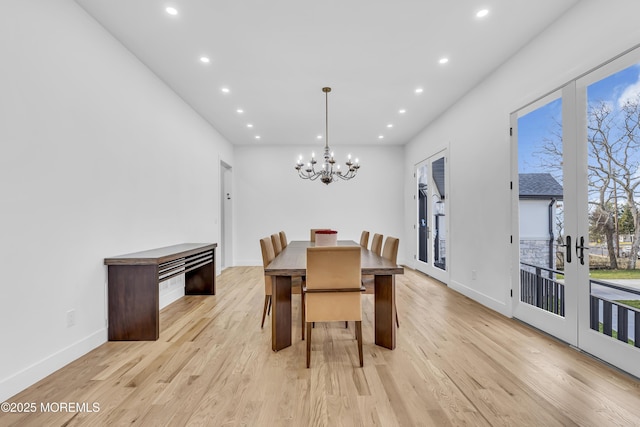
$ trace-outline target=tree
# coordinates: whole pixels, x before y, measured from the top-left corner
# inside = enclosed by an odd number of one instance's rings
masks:
[[[616,248],[618,240],[617,232],[632,232],[634,237],[632,243],[628,268],[635,269],[640,243],[640,93],[634,97],[629,98],[617,108],[609,102],[599,101],[590,104],[587,113],[589,154],[588,159],[588,183],[590,214],[590,233],[594,236],[602,236],[607,243],[610,268],[617,268]],[[557,120],[555,125],[549,132],[549,137],[544,139],[541,151],[537,153],[544,169],[561,178],[562,164],[562,148],[561,123]],[[619,206],[624,206],[622,215],[619,211]]]
[[[620,198],[624,203],[632,218],[634,237],[631,248],[628,269],[635,269],[640,235],[640,207],[637,201],[640,177],[640,95],[627,99],[617,111],[609,104],[601,101],[589,108],[588,113],[589,145],[589,182],[590,192],[597,191],[600,196],[600,202],[607,200],[617,205]]]
[[[615,231],[615,224],[613,219],[611,210],[598,204],[592,210],[589,217],[590,229],[590,241],[599,240],[602,236],[606,242],[609,259],[610,268],[617,269],[618,267],[614,241]]]
[[[635,225],[633,215],[630,208],[628,204],[625,204],[620,213],[618,222],[619,226],[619,232],[626,234],[633,235],[635,231]]]
[[[623,118],[620,122],[622,127],[623,139],[622,146],[619,151],[619,155],[615,160],[617,166],[622,173],[613,177],[614,179],[626,196],[627,205],[633,219],[634,235],[630,252],[630,257],[627,269],[635,269],[640,241],[640,205],[636,198],[640,196],[639,192],[640,184],[640,93],[633,98],[630,98],[625,101],[621,109],[621,113]]]
[[[589,146],[588,175],[589,203],[593,208],[591,216],[591,226],[602,231],[605,237],[609,259],[610,268],[614,269],[618,268],[616,251],[617,243],[616,229],[615,225],[617,216],[615,206],[617,202],[617,195],[614,186],[612,176],[615,172],[612,166],[613,144],[612,131],[615,120],[612,114],[612,107],[607,103],[601,102],[596,106],[591,106],[588,111],[588,142]]]

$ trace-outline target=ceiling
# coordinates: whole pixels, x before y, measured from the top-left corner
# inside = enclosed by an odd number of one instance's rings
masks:
[[[333,88],[329,96],[329,145],[403,145],[579,0],[393,0],[334,0],[316,1],[290,0],[74,0],[81,6],[229,141],[237,145],[307,144],[321,148],[325,132],[325,85]],[[475,16],[482,8],[490,11],[483,19]],[[174,7],[178,14],[167,14],[166,7]],[[440,58],[448,58],[448,63],[440,64]],[[203,56],[210,59],[209,63],[201,62]]]

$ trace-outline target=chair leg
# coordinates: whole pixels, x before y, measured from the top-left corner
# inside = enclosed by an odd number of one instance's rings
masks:
[[[305,296],[303,292],[301,292],[301,309],[300,307],[301,313],[301,330],[302,340],[305,340],[305,333],[306,315],[306,311]]]
[[[345,329],[349,328],[348,327],[348,321],[345,321]]]
[[[306,342],[307,340],[306,362],[307,368],[310,368],[311,345],[311,337],[312,327],[311,323],[307,323],[306,325],[307,331]]]
[[[268,307],[270,312],[271,296],[272,295],[265,295],[265,299],[263,311],[261,326],[261,328],[263,328],[265,319],[267,313]]]
[[[399,328],[399,322],[398,318],[397,307],[394,302],[395,314],[395,318],[397,327]]]
[[[356,333],[358,345],[360,367],[363,367],[363,357],[362,336],[362,328],[361,321],[357,321],[355,322],[356,328]]]

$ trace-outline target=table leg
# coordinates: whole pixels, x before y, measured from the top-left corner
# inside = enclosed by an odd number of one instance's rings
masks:
[[[185,295],[215,295],[215,271],[216,267],[215,262],[215,250],[212,251],[213,258],[211,262],[196,269],[185,273]]]
[[[292,345],[292,333],[291,280],[291,276],[273,276],[272,303],[272,351],[278,351]]]
[[[395,275],[375,275],[375,293],[374,297],[375,307],[375,343],[380,346],[393,350],[396,346],[395,304]]]
[[[108,334],[109,341],[128,340],[157,340],[159,336],[159,296],[158,273],[157,265],[108,265],[108,319],[109,323]]]

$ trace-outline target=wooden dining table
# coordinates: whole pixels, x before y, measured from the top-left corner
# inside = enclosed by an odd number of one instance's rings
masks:
[[[307,248],[315,246],[315,242],[305,241],[291,241],[283,251],[264,269],[265,275],[273,276],[272,283],[272,351],[278,351],[290,346],[292,342],[292,316],[291,299],[292,277],[306,276],[306,256]],[[393,350],[396,346],[396,333],[395,274],[403,274],[405,269],[363,247],[361,247],[361,275],[374,275],[374,301],[375,313],[374,317],[375,337],[375,344]],[[339,240],[337,245],[346,246],[360,246],[356,242],[348,240]]]

